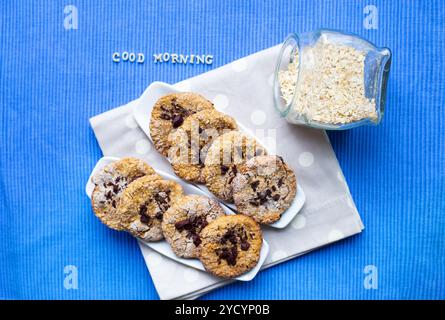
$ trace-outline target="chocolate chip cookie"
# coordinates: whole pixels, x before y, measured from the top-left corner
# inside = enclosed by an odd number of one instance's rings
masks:
[[[123,226],[134,236],[147,241],[157,241],[163,238],[162,228],[161,226],[164,213],[177,201],[183,196],[183,191],[181,186],[177,183],[172,181],[160,180],[153,181],[148,177],[142,177],[128,185],[122,195],[118,210]]]
[[[202,242],[200,259],[207,271],[216,276],[224,278],[231,278],[236,277],[250,270],[256,266],[259,260],[262,244],[262,235],[260,227],[252,218],[242,215],[227,215],[217,219],[204,228],[201,233]]]
[[[294,172],[286,165],[281,157],[273,155],[254,157],[238,168],[238,172],[232,183],[234,201],[239,213],[250,216],[260,223],[265,224],[270,224],[280,219],[282,213],[290,206],[296,195],[296,178]]]
[[[256,140],[239,131],[232,131],[222,135],[216,139],[214,141],[208,150],[205,161],[205,165],[203,173],[207,187],[214,195],[221,199],[229,202],[233,202],[232,182],[237,173],[237,167],[254,156],[263,155],[267,153],[265,149],[255,141]]]
[[[104,224],[113,229],[118,230],[123,230],[121,222],[121,216],[116,212],[119,205],[121,195],[127,185],[135,180],[144,176],[151,180],[157,180],[161,178],[151,167],[141,160],[134,158],[125,158],[105,166],[92,177],[92,181],[95,185],[92,195],[92,205],[94,213]]]
[[[156,149],[165,156],[168,156],[168,151],[171,147],[168,137],[172,131],[180,126],[188,116],[200,111],[214,108],[212,103],[197,93],[186,92],[184,93],[175,93],[166,95],[162,97],[157,101],[152,110],[150,122],[150,135]]]
[[[169,153],[169,157],[173,168],[176,174],[180,177],[191,182],[204,183],[205,181],[203,173],[204,163],[207,150],[215,139],[222,134],[238,128],[235,120],[231,117],[215,110],[210,109],[196,113],[188,117],[179,129],[174,132],[173,139],[173,143]]]
[[[187,195],[182,198],[165,212],[162,223],[162,230],[167,241],[176,255],[180,257],[189,258],[194,258],[199,256],[201,240],[200,235],[202,229],[217,218],[226,214],[217,201],[201,195]]]

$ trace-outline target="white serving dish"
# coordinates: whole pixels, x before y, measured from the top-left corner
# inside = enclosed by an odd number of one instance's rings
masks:
[[[157,100],[164,95],[182,91],[169,84],[162,82],[153,82],[144,92],[133,109],[133,116],[140,127],[150,140],[151,141],[149,125],[150,125],[150,118],[152,109]],[[297,183],[297,191],[296,196],[292,204],[282,215],[279,221],[267,226],[275,228],[285,228],[295,217],[304,205],[306,198],[305,194],[301,186]],[[240,130],[256,139],[261,143],[261,141],[252,134],[251,131],[246,128],[241,124],[237,122]],[[219,199],[217,199],[225,205],[236,211],[236,207],[233,203],[229,203]],[[204,191],[208,194],[211,194],[205,185],[197,184],[196,186]],[[263,147],[266,144],[262,143]]]
[[[161,254],[180,263],[199,270],[205,271],[204,267],[199,259],[188,259],[177,257],[171,249],[169,244],[165,241],[152,242],[148,242],[138,239],[138,242],[149,247]],[[174,181],[181,185],[185,194],[198,194],[206,196],[210,195],[191,183],[186,182],[176,176],[158,170],[152,166],[158,174],[162,176],[164,179]],[[258,263],[252,270],[234,279],[244,281],[249,281],[253,279],[259,271],[265,260],[269,252],[269,245],[263,238],[263,242]],[[106,165],[119,160],[117,157],[102,157],[96,164],[90,176],[86,185],[86,193],[90,199],[95,186],[92,182],[92,177],[95,173]],[[236,214],[231,209],[225,206],[222,206],[226,214]]]

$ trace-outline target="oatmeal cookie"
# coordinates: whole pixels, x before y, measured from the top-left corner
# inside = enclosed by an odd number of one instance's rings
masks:
[[[219,218],[204,228],[201,233],[202,242],[200,259],[207,271],[216,276],[224,278],[231,278],[236,277],[250,270],[256,266],[259,260],[262,244],[262,235],[260,227],[252,218],[242,215],[228,215]]]
[[[267,154],[266,150],[256,142],[256,140],[239,131],[232,131],[222,135],[216,139],[214,141],[208,150],[205,161],[205,165],[203,173],[206,185],[211,192],[216,196],[221,199],[229,202],[233,202],[232,182],[237,173],[237,167],[255,156],[263,155]]]
[[[260,223],[265,224],[270,224],[280,219],[282,213],[290,206],[296,195],[296,178],[294,172],[286,165],[281,157],[277,156],[259,156],[251,159],[239,167],[238,172],[232,183],[234,200],[236,206],[239,213],[250,216]]]
[[[162,230],[167,241],[170,245],[177,256],[187,258],[194,258],[199,256],[201,240],[200,235],[201,230],[209,223],[226,214],[217,201],[201,195],[187,195],[182,198],[165,212],[162,223]]]
[[[213,104],[202,96],[196,93],[185,92],[183,93],[175,93],[166,95],[162,97],[157,101],[152,110],[150,122],[150,135],[156,149],[165,156],[168,156],[168,151],[171,146],[168,139],[169,136],[172,131],[180,126],[188,116],[200,111],[214,108]]]
[[[124,158],[106,166],[99,171],[92,177],[92,181],[95,185],[91,198],[92,202],[92,207],[95,214],[104,224],[113,229],[118,230],[123,230],[121,223],[121,216],[116,212],[119,205],[121,195],[124,189],[133,181],[144,176],[151,180],[157,180],[161,178],[150,166],[141,160],[134,158]]]
[[[139,179],[128,185],[122,195],[118,211],[124,228],[136,237],[146,241],[157,241],[163,238],[162,228],[161,226],[164,213],[177,201],[183,196],[183,188],[177,183],[172,181],[160,180],[153,181],[147,176]]]
[[[215,110],[207,110],[196,113],[187,118],[179,129],[175,131],[173,138],[175,147],[170,149],[169,156],[173,169],[178,176],[189,181],[199,183],[204,183],[203,171],[205,158],[207,150],[213,141],[222,134],[238,128],[235,120],[231,117]]]

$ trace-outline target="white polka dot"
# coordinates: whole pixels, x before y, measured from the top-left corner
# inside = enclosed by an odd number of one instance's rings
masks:
[[[165,279],[164,281],[159,281],[156,283],[156,287],[159,289],[167,289],[171,287],[171,280],[168,275],[163,268],[157,268],[156,271],[150,271],[151,276],[154,277],[159,277]],[[159,270],[163,270],[161,272],[157,271]]]
[[[229,104],[229,100],[227,96],[223,94],[219,94],[214,97],[213,102],[214,103],[216,108],[220,110],[223,110],[227,108]]]
[[[137,141],[143,137],[143,135],[137,130],[130,130],[126,132],[122,138],[123,141],[127,141],[133,143],[131,142]]]
[[[241,72],[247,69],[247,62],[245,58],[243,58],[235,61],[231,64],[232,68],[235,72]]]
[[[192,268],[188,268],[183,272],[184,280],[191,283],[191,282],[195,282],[199,277],[199,272],[196,270]]]
[[[308,167],[312,165],[314,161],[314,157],[312,153],[310,152],[304,152],[300,154],[299,159],[299,164],[303,167]]]
[[[137,153],[140,154],[146,154],[150,151],[151,147],[151,146],[148,140],[144,139],[142,139],[137,142],[136,141],[135,148]]]
[[[155,267],[159,265],[163,262],[163,256],[156,252],[152,252],[148,257],[148,259],[147,259],[150,263],[151,266],[155,266]]]
[[[294,220],[292,222],[292,227],[295,229],[301,229],[305,227],[306,223],[306,219],[304,215],[302,214],[298,214]]]
[[[272,253],[272,259],[274,262],[277,261],[284,259],[287,255],[287,253],[283,250],[277,250]]]
[[[129,114],[125,119],[125,123],[128,128],[133,129],[137,127],[138,125],[136,121],[133,116],[133,114]]]
[[[345,237],[345,235],[340,230],[334,229],[330,231],[328,235],[328,240],[329,242],[333,242],[341,239]]]
[[[186,80],[176,84],[175,87],[176,89],[184,92],[191,91],[191,85],[190,81]]]
[[[265,112],[261,110],[257,110],[253,111],[250,118],[251,118],[252,123],[253,123],[256,125],[261,125],[265,123],[267,117]]]
[[[268,84],[272,87],[274,85],[275,75],[274,73],[270,75],[268,79]]]
[[[171,266],[167,267],[165,267],[165,265],[167,261],[165,261],[161,264],[163,265],[158,265],[158,267],[153,268],[149,271],[154,273],[153,276],[156,277],[169,277],[173,271]]]

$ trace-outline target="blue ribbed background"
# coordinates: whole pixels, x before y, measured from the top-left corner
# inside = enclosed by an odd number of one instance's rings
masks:
[[[49,298],[65,299],[94,298],[157,299],[157,295],[136,243],[129,236],[108,230],[92,215],[88,198],[84,194],[85,181],[101,153],[88,122],[90,117],[136,98],[152,80],[175,82],[225,64],[235,59],[279,43],[292,31],[301,32],[323,27],[347,30],[363,36],[379,45],[392,48],[393,56],[386,116],[380,127],[369,127],[329,134],[366,228],[362,234],[262,272],[253,282],[234,284],[208,294],[204,298],[325,299],[445,298],[445,163],[445,84],[444,68],[445,10],[443,1],[211,1],[119,1],[61,1],[2,1],[0,38],[1,104],[0,221],[1,229],[0,298],[44,299]],[[151,54],[164,51],[183,53],[208,53],[216,56],[212,66],[155,65],[150,60]],[[113,63],[110,56],[116,51],[143,52],[147,58],[146,64]],[[363,26],[363,7],[373,3],[379,10],[379,30],[366,30]],[[64,7],[69,4],[77,5],[79,16],[79,30],[67,31],[63,28]],[[65,265],[77,265],[79,274],[79,289],[65,290],[63,284]],[[365,290],[363,285],[365,265],[375,265],[378,269],[378,290]]]

